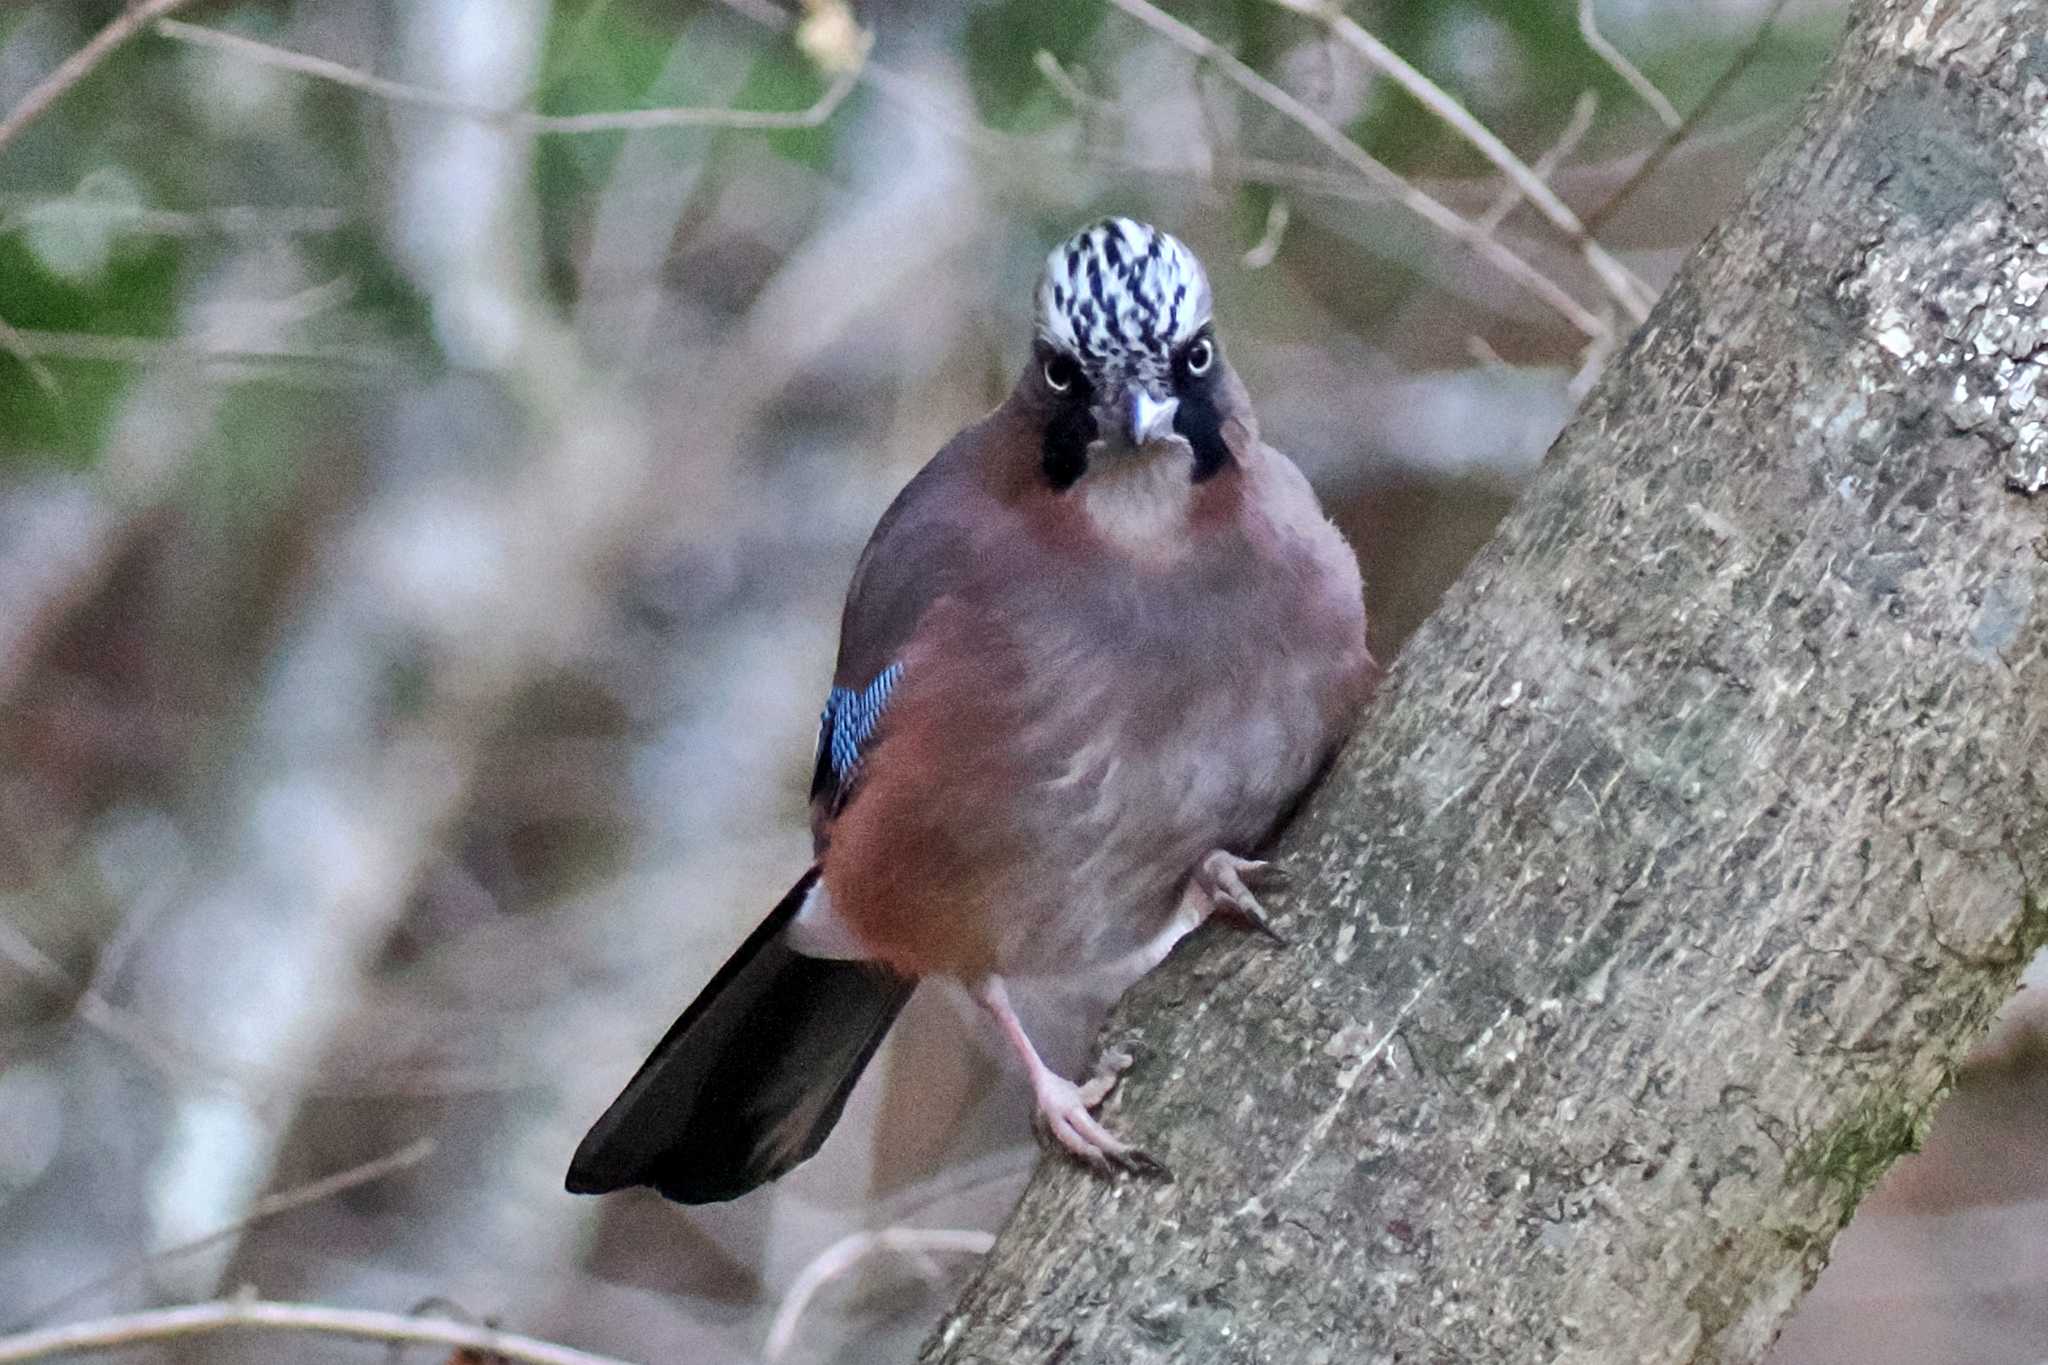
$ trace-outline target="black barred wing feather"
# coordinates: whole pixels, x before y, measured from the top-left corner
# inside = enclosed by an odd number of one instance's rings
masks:
[[[902,663],[892,663],[862,687],[832,687],[821,715],[811,795],[812,802],[836,813],[851,793],[863,755],[874,736],[893,690],[902,677]]]

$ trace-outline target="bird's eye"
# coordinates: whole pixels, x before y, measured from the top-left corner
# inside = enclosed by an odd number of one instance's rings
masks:
[[[1063,354],[1056,354],[1044,362],[1043,373],[1046,384],[1055,392],[1064,393],[1073,388],[1079,377],[1078,368],[1072,358]]]
[[[1206,337],[1200,337],[1188,349],[1185,356],[1186,371],[1193,376],[1204,375],[1211,367],[1214,360],[1214,350],[1212,342]]]

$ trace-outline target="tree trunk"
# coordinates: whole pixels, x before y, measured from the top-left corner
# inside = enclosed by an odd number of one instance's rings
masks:
[[[1041,1168],[985,1269],[922,1355],[941,1362],[1749,1361],[1763,1352],[1865,1189],[1917,1137],[1958,1062],[2048,931],[2034,887],[2042,858],[2048,529],[2034,493],[2048,483],[2048,331],[2038,319],[2048,266],[2048,0],[1887,0],[1863,5],[1802,129],[1759,170],[1751,202],[1704,245],[1555,448],[1530,494],[1406,651],[1360,733],[1278,850],[1299,877],[1282,921],[1291,949],[1206,930],[1128,997],[1113,1026],[1139,1056],[1112,1108],[1118,1126],[1173,1168],[1173,1184],[1104,1183],[1057,1162]]]

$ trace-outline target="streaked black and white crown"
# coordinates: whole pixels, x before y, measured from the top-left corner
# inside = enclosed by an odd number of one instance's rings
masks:
[[[1210,320],[1213,302],[1206,273],[1192,251],[1174,237],[1150,225],[1121,217],[1106,219],[1080,231],[1050,254],[1037,293],[1037,333],[1045,342],[1076,357],[1094,375],[1113,370],[1164,376],[1174,350]]]

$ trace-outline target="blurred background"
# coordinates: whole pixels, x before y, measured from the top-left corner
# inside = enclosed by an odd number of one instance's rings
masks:
[[[560,1190],[569,1151],[671,1019],[807,862],[804,797],[847,573],[893,491],[951,434],[999,401],[1028,356],[1030,291],[1045,251],[1094,215],[1132,213],[1182,235],[1210,266],[1222,335],[1273,440],[1301,462],[1365,559],[1377,652],[1391,657],[1502,513],[1643,301],[1728,208],[1819,72],[1844,17],[1833,0],[1437,0],[1355,0],[1348,12],[1496,132],[1613,254],[1594,252],[1338,33],[1271,0],[857,1],[689,0],[151,0],[157,15],[0,144],[0,1332],[232,1292],[484,1321],[630,1360],[750,1361],[787,1360],[906,1361],[1030,1170],[1029,1096],[956,992],[923,989],[823,1154],[788,1181],[731,1205],[684,1211],[643,1193],[589,1201]],[[1968,1071],[1931,1140],[1867,1205],[1777,1353],[1792,1362],[2036,1362],[2048,1336],[2048,1046],[2024,995]],[[0,0],[0,119],[122,11],[115,3]],[[278,1336],[201,1341],[197,1359],[376,1360],[383,1347]],[[1089,1001],[1034,1000],[1071,1068],[1090,1045]],[[925,1249],[842,1240],[903,1227],[946,1231]]]

